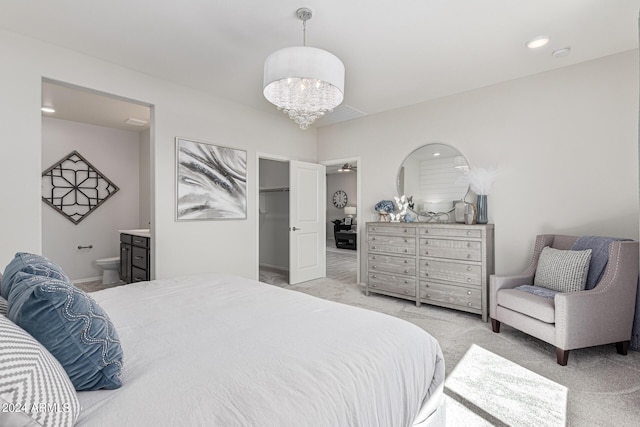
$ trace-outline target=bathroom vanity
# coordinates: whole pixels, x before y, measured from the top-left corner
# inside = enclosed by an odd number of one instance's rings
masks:
[[[119,230],[120,234],[120,266],[119,271],[120,279],[126,283],[128,283],[151,280],[150,273],[150,233],[148,229],[143,229],[139,230]]]

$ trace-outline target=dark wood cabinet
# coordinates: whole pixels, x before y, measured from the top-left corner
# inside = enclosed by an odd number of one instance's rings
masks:
[[[150,245],[150,238],[146,237],[121,233],[120,236],[120,279],[126,283],[129,283],[150,280],[150,255],[149,251]]]

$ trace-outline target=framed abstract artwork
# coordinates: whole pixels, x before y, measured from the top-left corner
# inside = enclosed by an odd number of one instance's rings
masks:
[[[176,138],[177,188],[176,205],[177,209],[176,220],[247,219],[247,152],[242,150],[179,138]]]

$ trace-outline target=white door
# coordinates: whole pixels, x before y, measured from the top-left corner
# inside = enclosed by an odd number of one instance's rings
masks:
[[[324,165],[295,161],[290,161],[289,240],[289,283],[293,284],[324,277],[326,276],[326,227],[325,223],[326,215],[326,174]]]

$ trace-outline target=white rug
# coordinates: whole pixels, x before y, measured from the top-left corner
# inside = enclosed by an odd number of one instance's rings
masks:
[[[445,385],[448,394],[459,402],[484,418],[483,422],[487,422],[491,425],[522,426],[538,427],[543,426],[566,426],[567,394],[567,388],[506,359],[486,350],[472,343],[469,349],[446,380]]]

